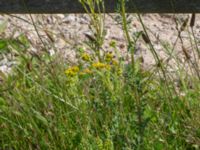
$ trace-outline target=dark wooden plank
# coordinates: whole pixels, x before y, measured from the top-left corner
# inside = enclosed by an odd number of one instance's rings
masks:
[[[80,4],[78,0],[0,0],[0,13],[83,13],[85,12]],[[200,0],[130,0],[127,4],[127,12],[132,13],[136,12],[147,13],[175,13],[173,12],[180,13],[200,13]],[[117,0],[105,0],[105,4],[106,10],[107,13],[111,13],[115,12],[117,3]]]

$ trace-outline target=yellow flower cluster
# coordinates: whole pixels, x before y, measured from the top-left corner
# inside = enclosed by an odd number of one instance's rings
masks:
[[[91,58],[89,54],[85,53],[83,53],[81,57],[82,59],[82,60],[86,61],[90,61]]]
[[[76,76],[79,71],[80,70],[78,66],[74,66],[69,68],[65,71],[66,76],[71,77]]]
[[[95,63],[93,63],[92,66],[97,69],[108,69],[109,70],[110,69],[110,65],[99,62]]]

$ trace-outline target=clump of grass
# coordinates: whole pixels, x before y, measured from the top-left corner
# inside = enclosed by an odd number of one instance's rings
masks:
[[[7,76],[2,74],[3,82],[0,87],[0,149],[98,149],[102,150],[127,149],[199,149],[200,145],[200,130],[199,113],[200,82],[197,74],[188,74],[188,70],[184,67],[181,67],[180,62],[170,54],[168,59],[174,59],[178,66],[180,65],[175,77],[167,72],[168,65],[161,62],[150,71],[142,69],[140,60],[134,59],[134,47],[139,37],[131,39],[127,24],[127,20],[125,12],[125,1],[121,0],[120,11],[122,22],[122,26],[125,32],[125,36],[127,40],[128,50],[131,54],[131,59],[129,64],[125,63],[119,54],[115,42],[111,42],[110,46],[116,50],[113,52],[107,52],[103,50],[102,46],[104,39],[104,14],[98,14],[104,9],[102,1],[86,0],[80,1],[88,13],[90,13],[91,21],[92,37],[88,37],[88,45],[91,50],[86,52],[82,47],[77,50],[77,63],[68,63],[58,55],[50,58],[48,52],[44,51],[36,55],[23,51],[20,55],[20,63],[14,68],[12,73]],[[150,45],[150,49],[155,56],[156,52],[150,42],[146,31],[144,31],[143,36],[148,38],[147,44]],[[173,81],[179,77],[179,82],[176,86]],[[23,40],[20,44],[27,44],[27,40]],[[98,8],[96,13],[95,6]],[[169,52],[170,48],[166,47]]]

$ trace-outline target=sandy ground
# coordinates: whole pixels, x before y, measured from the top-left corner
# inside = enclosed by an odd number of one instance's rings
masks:
[[[68,59],[73,58],[74,54],[75,47],[80,46],[84,47],[84,43],[87,39],[85,34],[90,34],[91,32],[89,28],[90,22],[88,15],[82,14],[72,14],[68,15],[60,14],[54,15],[32,15],[35,24],[44,43],[48,43],[47,45],[49,50],[52,55],[57,52],[61,52]],[[177,26],[175,22],[175,18],[179,21],[178,29],[186,18],[191,18],[191,14],[186,14],[182,15],[180,14],[176,15],[162,14],[163,15],[155,14],[146,14],[142,15],[142,19],[147,29],[149,35],[156,51],[162,59],[167,59],[166,50],[164,47],[164,45],[168,47],[168,49],[172,49],[173,45],[177,38],[178,34],[177,30]],[[42,46],[41,40],[38,36],[34,26],[30,17],[30,15],[14,15],[10,16],[6,15],[0,15],[0,25],[1,27],[3,23],[3,31],[0,27],[0,34],[1,38],[17,38],[21,34],[25,34],[32,43],[31,51],[40,51]],[[117,45],[122,55],[126,54],[127,50],[124,36],[121,25],[116,21],[118,16],[117,14],[107,14],[105,23],[106,31],[106,37],[104,46],[103,46],[105,50],[110,50],[109,43],[113,40],[117,42]],[[136,47],[135,57],[143,57],[143,66],[147,68],[155,63],[152,55],[148,47],[141,38]],[[0,51],[0,70],[4,72],[9,72],[10,69],[15,62],[12,59],[9,53],[5,54]],[[135,33],[143,30],[141,25],[135,13],[128,16],[131,21],[129,25],[130,27],[130,35],[134,35]],[[188,30],[182,32],[181,36],[184,42],[184,46],[189,52],[192,47],[189,39],[191,34],[188,34]],[[197,15],[194,30],[197,42],[199,43],[200,33],[200,15]],[[182,50],[182,46],[179,40],[176,45],[174,50],[173,55],[183,55]]]

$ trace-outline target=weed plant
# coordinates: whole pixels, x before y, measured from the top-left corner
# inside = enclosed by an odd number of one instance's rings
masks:
[[[0,73],[1,80],[0,93],[0,149],[4,150],[11,149],[21,150],[28,149],[39,149],[84,150],[130,150],[134,149],[139,150],[153,149],[158,150],[171,150],[200,149],[200,103],[199,52],[197,39],[194,34],[193,29],[195,18],[193,13],[189,26],[185,23],[181,24],[177,22],[177,32],[180,33],[184,30],[192,30],[192,35],[189,31],[193,57],[190,57],[182,42],[185,61],[180,60],[178,56],[173,55],[174,47],[170,47],[165,43],[161,43],[168,56],[167,60],[161,60],[154,47],[148,34],[148,30],[145,26],[140,15],[138,17],[143,27],[143,31],[134,36],[129,31],[126,9],[126,0],[120,0],[118,11],[121,17],[121,24],[125,36],[127,47],[127,53],[131,55],[129,63],[126,63],[120,55],[115,41],[110,42],[110,47],[115,50],[112,52],[105,51],[102,47],[105,37],[104,19],[105,19],[103,0],[81,0],[82,5],[89,14],[91,19],[90,29],[93,34],[88,36],[87,45],[91,51],[86,51],[82,48],[77,48],[76,55],[77,62],[69,63],[58,54],[50,58],[47,50],[37,54],[26,51],[30,43],[26,38],[26,36],[20,37],[21,41],[15,40],[14,44],[7,40],[2,40],[4,46],[11,50],[10,47],[21,49],[16,52],[20,63],[13,69],[12,73],[6,76],[3,72]],[[139,38],[145,41],[155,59],[156,65],[149,70],[144,70],[141,66],[141,59],[134,59],[134,52],[136,43]],[[169,73],[168,68],[175,69],[175,73]],[[168,62],[173,59],[175,63],[172,67]],[[182,40],[181,34],[178,34],[177,40]]]

